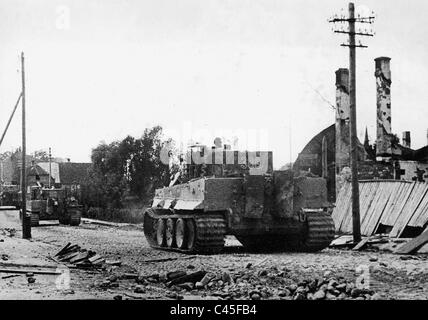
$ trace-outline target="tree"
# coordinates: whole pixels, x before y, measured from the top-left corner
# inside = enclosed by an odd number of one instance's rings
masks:
[[[134,141],[135,145],[130,160],[129,172],[130,178],[129,185],[131,194],[138,196],[141,199],[146,199],[152,196],[155,188],[167,185],[169,180],[168,164],[163,163],[161,156],[162,149],[172,142],[171,140],[163,141],[162,138],[162,129],[159,125],[145,130],[141,138]]]
[[[48,162],[49,160],[49,156],[48,152],[47,152],[43,150],[36,150],[34,153],[34,159],[39,160],[43,162]]]
[[[162,129],[159,125],[149,129],[145,129],[142,137],[137,139],[129,135],[121,141],[115,141],[109,144],[103,142],[93,149],[91,157],[92,163],[92,167],[89,174],[89,187],[90,197],[95,206],[120,208],[123,204],[124,197],[127,195],[137,196],[141,201],[147,201],[152,198],[155,188],[167,185],[169,181],[169,176],[168,165],[161,156],[167,146],[174,144],[172,140],[163,141]]]

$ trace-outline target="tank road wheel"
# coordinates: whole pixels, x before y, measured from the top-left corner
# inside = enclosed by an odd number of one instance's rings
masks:
[[[171,219],[173,218],[168,218],[166,224],[166,242],[168,247],[171,248],[175,246],[175,220]]]
[[[187,236],[186,231],[187,233],[186,227],[186,223],[184,219],[180,218],[176,220],[175,240],[176,244],[179,249],[186,249],[187,245],[186,240],[187,240]]]
[[[158,219],[156,237],[157,245],[162,247],[166,246],[166,234],[165,236],[166,230],[166,219],[162,219],[160,218]]]
[[[65,225],[66,225],[70,224],[70,218],[69,218],[67,213],[63,212],[60,212],[59,215],[59,219],[58,219],[60,224]]]
[[[192,250],[194,249],[195,245],[195,240],[196,230],[195,225],[193,219],[185,219],[187,220],[186,223],[187,237],[186,241],[187,249]]]

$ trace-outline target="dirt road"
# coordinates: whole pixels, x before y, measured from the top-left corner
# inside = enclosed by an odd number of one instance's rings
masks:
[[[29,284],[25,274],[4,279],[8,274],[0,272],[0,299],[114,299],[200,299],[296,299],[300,298],[319,299],[428,299],[428,256],[419,256],[404,260],[399,256],[387,253],[373,252],[360,252],[326,249],[318,253],[281,253],[255,254],[246,252],[240,247],[228,246],[223,254],[208,256],[192,256],[153,250],[148,246],[140,225],[103,226],[92,224],[82,224],[77,227],[54,225],[50,222],[32,229],[32,240],[23,240],[17,211],[0,211],[0,268],[18,264],[48,265],[55,271],[65,269],[50,259],[62,246],[69,242],[94,251],[110,260],[121,260],[121,266],[106,265],[102,271],[91,270],[67,269],[66,276],[34,274],[35,282]],[[172,286],[166,285],[165,274],[177,270],[190,273],[202,270],[213,274],[215,278],[205,287],[196,288],[191,284]],[[326,295],[309,293],[313,281],[320,287],[324,283]],[[351,294],[351,288],[366,288],[370,294]],[[124,274],[140,274],[138,279],[125,279]],[[172,258],[176,260],[153,262],[147,260]],[[332,283],[336,288],[327,289]],[[339,287],[344,287],[340,295]],[[305,294],[299,296],[299,290]],[[227,243],[235,244],[233,240]]]

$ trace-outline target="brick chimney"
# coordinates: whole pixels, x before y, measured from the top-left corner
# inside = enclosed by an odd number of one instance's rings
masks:
[[[410,131],[404,131],[402,135],[402,144],[404,147],[411,148],[411,140]]]
[[[350,130],[349,126],[350,112],[349,87],[349,70],[345,68],[341,68],[336,71],[336,122],[335,120],[336,135],[335,139],[336,143],[336,152],[335,156],[336,174],[340,174],[340,173],[344,167],[350,167]]]
[[[391,84],[390,57],[380,57],[375,59],[375,71],[377,95],[377,122],[376,157],[389,157],[392,155],[391,134]]]

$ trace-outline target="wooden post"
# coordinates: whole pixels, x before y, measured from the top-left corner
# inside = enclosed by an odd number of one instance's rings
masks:
[[[327,180],[328,178],[328,148],[326,136],[324,136],[322,140],[322,177]]]
[[[51,187],[51,149],[49,146],[49,175],[48,186],[50,190]]]
[[[21,60],[22,82],[22,146],[21,176],[21,199],[22,203],[21,207],[22,213],[22,235],[24,239],[31,239],[31,217],[27,215],[26,204],[26,188],[27,190],[26,181],[26,146],[25,107],[25,79],[24,58],[24,54],[22,51],[21,56]]]
[[[351,183],[352,187],[352,206],[353,228],[353,238],[355,244],[361,241],[360,218],[359,193],[358,172],[358,153],[356,117],[356,54],[355,31],[355,19],[354,4],[349,2],[349,46],[350,76],[350,133],[351,165],[352,179]]]

